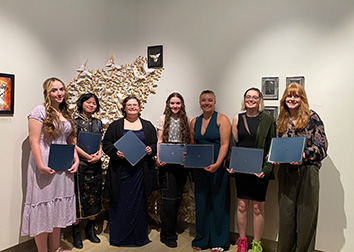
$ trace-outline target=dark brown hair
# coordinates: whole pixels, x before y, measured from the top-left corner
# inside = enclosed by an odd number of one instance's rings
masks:
[[[129,95],[123,100],[122,105],[122,112],[125,119],[126,115],[126,111],[125,113],[126,103],[131,99],[135,99],[138,103],[139,108],[141,108],[141,103],[139,99],[140,98],[138,98],[134,95]],[[138,113],[139,117],[141,115],[139,111],[139,115]]]
[[[181,108],[179,112],[178,118],[180,119],[179,124],[179,128],[181,140],[182,143],[187,144],[190,142],[189,124],[187,114],[186,116],[185,105],[184,100],[181,94],[174,92],[169,95],[166,101],[166,103],[164,113],[165,117],[163,129],[162,140],[164,143],[168,142],[170,126],[170,121],[172,113],[170,107],[170,102],[171,98],[175,97],[180,99],[181,103]]]
[[[77,105],[77,109],[79,113],[82,113],[82,109],[83,103],[92,97],[94,97],[96,104],[96,108],[94,112],[95,113],[99,111],[100,107],[99,100],[97,96],[95,94],[91,93],[85,93],[87,94],[82,94],[79,98],[76,103]]]

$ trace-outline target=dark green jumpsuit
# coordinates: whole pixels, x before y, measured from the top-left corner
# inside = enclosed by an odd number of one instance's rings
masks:
[[[224,167],[219,167],[215,173],[211,173],[201,169],[194,169],[193,173],[195,184],[196,218],[196,236],[191,245],[203,249],[217,247],[221,247],[225,249],[229,249],[229,224],[230,202],[229,177],[228,173]],[[204,135],[201,134],[202,116],[198,117],[195,123],[194,132],[194,140],[196,144],[214,144],[214,162],[217,160],[220,147],[220,137],[219,128],[217,124],[217,112],[214,112],[210,120]]]

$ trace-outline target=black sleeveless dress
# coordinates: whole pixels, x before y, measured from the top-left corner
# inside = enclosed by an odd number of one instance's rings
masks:
[[[255,175],[251,174],[237,173],[235,174],[236,182],[237,198],[252,200],[260,202],[266,201],[265,200],[269,180],[264,178],[259,178]],[[255,117],[248,117],[245,112],[238,115],[238,123],[237,127],[238,131],[238,141],[237,146],[239,147],[254,148],[257,132],[260,121],[260,114]],[[244,114],[246,118],[249,129],[251,134],[249,134],[245,127],[243,117],[242,119],[242,114]]]

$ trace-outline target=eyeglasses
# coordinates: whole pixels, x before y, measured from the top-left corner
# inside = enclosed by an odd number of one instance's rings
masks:
[[[136,103],[137,104],[126,104],[126,107],[137,107],[140,105]]]
[[[252,97],[253,100],[257,100],[260,98],[257,96],[251,96],[247,95],[246,97],[245,95],[245,99],[250,100]]]

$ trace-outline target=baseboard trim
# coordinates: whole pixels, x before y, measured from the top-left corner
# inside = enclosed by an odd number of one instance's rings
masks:
[[[24,242],[9,248],[1,251],[2,252],[29,252],[36,251],[36,247],[34,239],[31,239]]]

